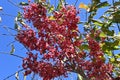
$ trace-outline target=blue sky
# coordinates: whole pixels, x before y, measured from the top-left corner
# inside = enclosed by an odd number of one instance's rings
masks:
[[[9,2],[10,0],[0,0],[0,6],[4,8],[2,9],[4,10],[0,11],[0,17],[2,18],[2,22],[0,24],[0,76],[0,80],[2,80],[8,76],[14,73],[22,68],[21,66],[22,62],[22,60],[16,57],[3,53],[1,53],[2,52],[10,52],[11,48],[11,43],[11,42],[15,41],[14,37],[16,36],[11,36],[16,34],[17,33],[13,30],[7,28],[14,28],[14,22],[15,16],[16,16],[18,11],[21,11],[21,9],[20,9],[14,5]],[[22,45],[17,42],[15,42],[13,43],[12,44],[16,45],[15,46],[15,53],[13,53],[21,56],[25,56],[25,51],[26,51]],[[86,4],[90,2],[90,0],[78,0],[77,5],[76,4],[77,8],[80,3],[81,2],[86,3]],[[73,74],[71,74],[69,78],[69,79],[66,78],[65,80],[75,80],[76,76]],[[83,20],[86,18],[84,17],[85,15],[84,11],[79,12],[81,13],[80,17],[82,21]],[[26,0],[11,0],[12,2],[16,4],[19,4],[19,2],[24,1],[28,1]],[[70,4],[76,3],[74,2],[77,0],[66,0],[66,2],[68,2]],[[14,76],[8,79],[6,80],[16,80]],[[21,79],[19,80],[23,80],[22,75],[24,73],[20,73],[21,77],[20,75]],[[28,76],[27,80],[31,80],[30,79],[29,77],[31,76]],[[54,0],[51,0],[53,4],[54,4]],[[107,0],[102,0],[105,1]],[[2,35],[5,34],[7,35]]]

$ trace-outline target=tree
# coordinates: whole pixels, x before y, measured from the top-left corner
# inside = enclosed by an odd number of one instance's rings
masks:
[[[79,15],[80,13],[77,7],[75,7],[76,3],[74,5],[70,5],[64,0],[60,0],[56,5],[58,6],[53,6],[50,2],[49,0],[36,0],[32,1],[28,0],[28,2],[21,2],[20,4],[23,10],[23,12],[18,12],[18,14],[16,18],[15,19],[15,28],[17,31],[15,38],[18,41],[27,49],[27,53],[26,51],[27,57],[23,58],[23,62],[22,66],[25,71],[24,75],[26,76],[32,73],[37,74],[45,80],[50,80],[63,75],[66,77],[69,72],[73,72],[78,74],[78,80],[119,80],[120,72],[120,55],[118,51],[115,51],[120,49],[119,44],[120,46],[120,36],[118,32],[120,31],[119,22],[119,16],[120,18],[119,10],[119,6],[120,2],[118,1],[113,1],[111,5],[108,1],[101,2],[103,1],[97,0],[91,0],[91,4],[87,5],[83,3],[80,3],[79,8],[85,9],[87,15],[86,17],[86,21],[84,22],[81,21]],[[107,8],[103,15],[99,15],[98,11],[102,8],[106,8],[107,6]],[[13,53],[14,47],[13,45],[12,48],[11,53]],[[79,29],[79,27],[83,27],[83,31]],[[97,19],[94,18],[98,15]],[[114,30],[115,27],[118,30]],[[82,26],[79,25],[82,24]]]

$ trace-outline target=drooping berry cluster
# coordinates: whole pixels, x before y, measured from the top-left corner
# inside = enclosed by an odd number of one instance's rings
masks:
[[[34,50],[39,51],[42,56],[43,54],[42,60],[36,60],[36,57],[34,60],[34,56],[35,56],[33,53],[29,52],[28,57],[23,60],[23,67],[26,71],[25,73],[26,75],[31,73],[32,72],[39,74],[44,80],[48,80],[61,75],[65,75],[67,72],[71,70],[69,66],[66,64],[70,62],[71,62],[72,58],[74,58],[77,56],[75,46],[78,47],[81,43],[82,41],[78,39],[79,40],[75,40],[76,37],[79,37],[79,33],[77,24],[79,21],[79,17],[77,17],[77,12],[74,6],[70,6],[64,7],[63,5],[62,9],[59,10],[61,11],[54,11],[52,16],[54,17],[54,20],[50,19],[48,15],[47,17],[47,11],[45,7],[41,4],[33,3],[32,2],[29,6],[24,8],[24,18],[33,24],[34,28],[36,28],[36,30],[32,28],[28,27],[25,29],[19,31],[17,36],[16,39],[31,51]],[[47,59],[48,61],[52,58],[53,62],[46,62]],[[66,63],[64,63],[65,61]],[[48,74],[49,73],[51,74]]]
[[[88,43],[90,51],[89,56],[92,61],[85,63],[88,65],[86,66],[90,66],[85,70],[87,70],[88,76],[96,80],[100,80],[98,79],[103,80],[107,79],[112,80],[112,78],[107,74],[111,74],[112,72],[113,66],[111,64],[107,63],[105,63],[104,57],[104,53],[102,51],[100,47],[99,42],[98,42],[94,39],[90,37],[88,37]]]
[[[34,36],[36,35],[34,31],[32,29],[28,29],[26,30],[21,30],[17,35],[16,39],[20,40],[18,41],[20,42],[25,46],[26,46],[31,50],[37,49],[36,48],[37,38]]]
[[[26,53],[28,54],[28,57],[24,58],[23,61],[23,65],[22,63],[23,68],[27,71],[25,71],[25,75],[27,75],[31,73],[32,72],[33,72],[40,75],[42,78],[43,76],[43,80],[49,80],[58,76],[65,75],[66,75],[66,71],[68,70],[65,70],[64,65],[58,62],[54,65],[50,64],[52,63],[41,61],[36,60],[38,59],[38,55],[36,53],[35,55],[31,52]]]
[[[83,41],[82,39],[79,39],[80,34],[78,28],[79,17],[77,15],[78,13],[75,7],[67,5],[68,6],[62,6],[62,8],[58,11],[53,11],[52,15],[49,15],[48,16],[46,7],[40,3],[31,3],[26,7],[24,9],[24,19],[25,19],[33,24],[33,27],[24,27],[24,29],[19,31],[16,37],[17,40],[30,50],[31,51],[27,53],[28,57],[24,58],[23,61],[23,67],[26,71],[25,70],[25,75],[27,75],[33,72],[40,75],[42,78],[43,76],[43,80],[49,80],[56,77],[63,75],[67,75],[65,74],[69,71],[76,71],[82,69],[86,71],[86,76],[93,78],[93,75],[96,80],[99,79],[103,80],[103,78],[106,79],[108,79],[109,75],[108,77],[107,73],[111,73],[112,69],[112,66],[109,64],[105,64],[105,63],[102,58],[103,56],[104,58],[103,53],[100,48],[99,42],[89,37],[88,39],[87,37],[88,45],[90,50],[89,55],[90,60],[85,60],[84,57],[86,57],[86,53],[84,51],[80,51],[79,47],[82,45]],[[33,54],[32,51],[34,50],[38,52],[39,52],[42,58],[40,59],[39,59],[37,54]],[[51,16],[52,18],[52,19],[50,18]],[[77,72],[80,73],[82,72]]]

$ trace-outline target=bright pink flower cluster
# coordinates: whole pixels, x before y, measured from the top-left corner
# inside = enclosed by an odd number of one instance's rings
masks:
[[[25,70],[25,75],[27,75],[31,73],[32,72],[39,74],[42,78],[43,76],[43,80],[49,80],[56,77],[63,75],[64,75],[69,71],[73,71],[80,70],[81,68],[87,72],[87,76],[92,77],[94,76],[96,80],[100,78],[101,79],[108,77],[107,74],[107,73],[111,73],[112,69],[112,66],[109,64],[105,64],[105,63],[101,57],[103,57],[103,53],[100,48],[99,43],[95,40],[89,37],[88,39],[88,43],[90,51],[89,56],[91,60],[90,61],[85,60],[86,54],[84,51],[80,51],[79,47],[82,45],[83,40],[79,39],[80,34],[77,25],[79,21],[79,17],[77,15],[78,13],[75,7],[73,6],[64,6],[58,11],[53,11],[52,18],[53,19],[49,18],[52,17],[47,14],[47,9],[40,3],[32,3],[25,7],[24,10],[24,17],[27,21],[32,22],[33,26],[32,28],[28,27],[25,29],[19,31],[17,36],[16,37],[17,40],[30,50],[30,51],[34,50],[39,52],[42,58],[39,61],[38,59],[38,55],[35,55],[31,52],[29,52],[27,53],[28,57],[24,58],[23,63],[23,67],[26,71]],[[101,75],[102,76],[101,78],[99,76]]]

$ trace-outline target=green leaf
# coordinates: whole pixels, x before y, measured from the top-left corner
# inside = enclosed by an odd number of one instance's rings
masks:
[[[60,2],[57,7],[56,10],[60,10],[62,7],[62,3]]]
[[[108,54],[106,55],[110,57],[113,56],[112,51],[110,50],[106,50],[105,53]]]
[[[102,28],[103,24],[100,20],[94,20],[96,19],[92,20],[92,21],[95,25],[100,26],[101,26]]]
[[[10,52],[10,54],[13,54],[15,52],[15,48],[13,44],[11,46],[12,48]]]
[[[96,4],[100,3],[100,0],[92,0],[94,4]]]
[[[39,3],[46,2],[46,0],[34,0],[35,3]]]
[[[120,23],[120,17],[119,19],[120,15],[120,10],[117,11],[110,15],[114,16],[113,17],[113,23]]]
[[[19,5],[24,6],[30,5],[28,3],[24,2],[20,2]]]
[[[89,48],[90,47],[86,44],[84,44],[79,47],[81,50],[88,50]]]
[[[51,6],[48,11],[49,13],[53,12],[54,8],[54,6]]]
[[[19,30],[17,31],[21,30],[21,28],[16,22],[14,28],[14,29]]]
[[[115,55],[116,58],[120,58],[120,53],[118,54]]]
[[[22,15],[19,11],[16,18],[15,16],[15,22],[23,20],[22,19]]]
[[[19,12],[18,11],[17,17],[20,18],[22,17],[22,14]]]
[[[101,8],[109,6],[109,5],[108,1],[104,1],[106,2],[103,2],[99,4],[95,7],[100,8]]]
[[[49,16],[48,18],[51,20],[57,20],[53,17],[55,16]]]
[[[107,37],[107,35],[103,32],[101,32],[99,36],[102,37]]]
[[[116,2],[115,1],[114,6],[120,6],[120,2]]]
[[[112,61],[114,63],[115,62],[115,58],[111,58],[109,59],[111,63]]]
[[[106,35],[111,36],[115,35],[114,34],[114,30],[111,30],[110,32],[108,25],[104,25],[104,27],[103,25],[101,29]]]
[[[59,4],[57,6],[56,10],[60,10],[62,8],[63,4],[64,2],[65,4],[65,0],[59,0]]]

